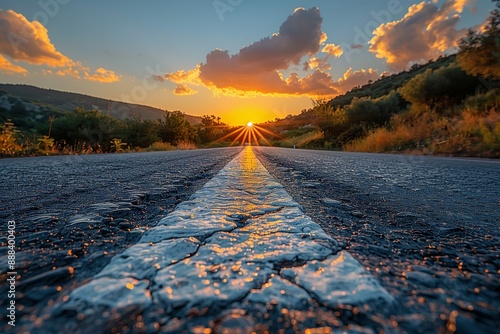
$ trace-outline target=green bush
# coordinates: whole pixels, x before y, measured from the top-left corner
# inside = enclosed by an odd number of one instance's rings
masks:
[[[158,135],[159,129],[159,121],[143,120],[140,118],[135,118],[131,119],[126,119],[121,123],[120,136],[125,141],[132,147],[147,147],[156,142],[161,141]]]
[[[477,79],[467,74],[455,63],[445,67],[434,70],[428,69],[423,73],[416,76],[410,80],[403,86],[399,90],[403,98],[414,106],[424,111],[428,109],[442,113],[448,111],[450,107],[462,103],[465,97],[474,93],[479,83]]]
[[[82,108],[77,108],[73,113],[69,113],[62,117],[55,119],[52,126],[52,136],[56,141],[63,140],[76,147],[77,145],[85,146],[86,151],[90,149],[95,152],[108,151],[111,146],[111,139],[115,137],[120,125],[119,121],[96,110],[86,111]]]
[[[171,143],[172,145],[176,145],[180,142],[195,142],[197,139],[197,132],[195,128],[186,120],[183,114],[179,111],[174,111],[172,112],[166,111],[164,115],[164,119],[160,120],[158,130],[158,135],[161,140],[166,143]]]

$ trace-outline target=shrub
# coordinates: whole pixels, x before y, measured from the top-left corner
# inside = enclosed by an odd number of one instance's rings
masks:
[[[16,137],[19,132],[16,128],[14,124],[9,120],[3,124],[0,128],[0,155],[5,156],[14,156],[22,152],[22,148],[18,141]]]
[[[102,150],[107,151],[110,147],[110,140],[115,137],[119,124],[117,120],[96,110],[88,111],[77,107],[75,111],[57,119],[53,123],[52,130],[53,136],[57,141],[64,140],[69,144],[76,145],[80,144],[85,147],[85,151],[101,152]]]
[[[348,151],[361,152],[383,152],[396,151],[414,146],[415,142],[414,138],[412,138],[412,132],[410,128],[405,125],[403,125],[392,131],[384,128],[376,129],[365,138],[359,139],[345,145],[344,149]]]
[[[454,63],[445,67],[434,70],[429,69],[411,79],[403,86],[399,90],[404,99],[419,108],[425,106],[434,111],[438,111],[442,113],[454,105],[461,103],[467,95],[473,94],[479,82],[476,78],[466,74],[456,63]]]
[[[495,110],[500,110],[500,89],[494,89],[482,94],[477,94],[473,96],[468,97],[464,103],[465,110],[466,112],[478,115],[486,115]]]
[[[47,136],[43,136],[43,137],[37,139],[37,140],[39,144],[39,149],[44,152],[43,153],[49,155],[47,154],[52,153],[54,145],[54,139]]]
[[[122,139],[117,138],[113,138],[110,142],[111,144],[111,148],[117,153],[124,152],[124,147],[126,147],[127,143],[123,142]]]

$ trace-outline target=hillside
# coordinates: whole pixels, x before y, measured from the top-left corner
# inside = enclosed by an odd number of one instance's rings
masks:
[[[304,110],[298,115],[290,115],[285,118],[260,124],[260,126],[273,133],[277,134],[277,136],[266,135],[267,139],[272,141],[274,145],[291,147],[295,145],[312,148],[322,148],[324,144],[321,140],[321,131],[317,126],[317,120],[313,106],[311,108]],[[428,69],[434,70],[452,64],[456,59],[456,55],[452,55],[441,57],[434,61],[430,61],[425,64],[416,64],[410,70],[382,77],[376,81],[367,84],[360,87],[356,87],[344,94],[338,96],[326,102],[332,109],[342,108],[350,105],[354,98],[368,98],[375,99],[383,97],[400,88],[407,82],[416,76],[423,73]]]
[[[11,119],[19,128],[32,128],[35,123],[39,121],[46,120],[52,115],[58,116],[68,112],[72,112],[78,107],[82,107],[86,110],[98,110],[119,119],[126,119],[139,116],[145,120],[155,120],[163,118],[164,110],[148,106],[109,100],[86,95],[49,89],[45,89],[27,85],[0,84],[0,123],[4,123],[6,119]],[[186,120],[193,125],[201,123],[201,117],[185,115]]]
[[[403,86],[407,82],[414,77],[425,72],[428,69],[434,70],[451,64],[456,61],[456,54],[441,57],[434,61],[430,61],[425,64],[415,64],[410,70],[382,77],[376,81],[362,86],[353,88],[352,90],[329,101],[328,104],[334,108],[350,104],[355,97],[361,98],[362,97],[368,97],[375,99],[389,94],[392,90],[396,90]]]
[[[274,132],[280,136],[265,136],[276,146],[328,149],[370,152],[405,152],[409,153],[489,157],[496,158],[500,157],[500,94],[498,78],[491,74],[498,73],[488,65],[483,67],[486,74],[472,72],[470,64],[476,64],[477,56],[460,53],[456,55],[444,56],[434,61],[414,65],[410,70],[387,76],[352,90],[331,100],[319,100],[314,102],[312,107],[302,111],[300,115],[291,116],[261,125],[270,132]]]
[[[371,82],[359,87],[355,87],[350,91],[336,97],[326,103],[333,108],[348,106],[354,98],[369,98],[376,99],[388,95],[391,91],[399,89],[407,82],[416,76],[423,73],[428,69],[434,70],[452,64],[456,59],[456,54],[444,56],[434,61],[430,61],[425,64],[416,64],[410,70],[386,76],[380,77],[377,81]],[[290,115],[286,118],[270,122],[263,124],[265,127],[280,131],[300,128],[306,125],[311,124],[313,108],[303,110],[299,115]]]

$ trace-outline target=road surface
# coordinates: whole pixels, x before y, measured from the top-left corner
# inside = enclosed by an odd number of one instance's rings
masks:
[[[256,149],[257,155],[270,172],[304,208],[306,213],[330,234],[335,236],[382,284],[399,301],[398,313],[390,317],[404,330],[411,332],[436,332],[458,328],[460,332],[497,332],[499,328],[500,301],[500,161],[473,159],[314,151],[270,148]]]
[[[197,330],[212,328],[215,332],[238,328],[302,330],[327,327],[355,332],[387,331],[392,332],[496,332],[498,328],[500,251],[499,236],[500,165],[497,161],[327,152],[254,147],[253,151],[263,165],[242,160],[241,148],[175,152],[62,157],[46,157],[0,160],[1,214],[3,221],[16,220],[17,331],[89,331],[98,319],[93,316],[79,319],[78,314],[103,314],[102,306],[124,291],[111,291],[107,286],[133,287],[130,299],[114,301],[127,306],[118,313],[119,322],[114,317],[101,319],[104,324],[111,319],[122,326],[119,330],[131,332]],[[229,262],[239,267],[234,271],[229,270],[225,279],[234,282],[239,275],[246,279],[236,291],[218,288],[221,270],[206,271],[208,279],[196,280],[197,267]],[[340,280],[338,273],[345,277],[354,272],[359,284],[343,290],[361,291],[359,301],[347,294],[340,303],[328,280]],[[166,261],[170,264],[153,272],[144,267],[145,259],[168,253],[170,257],[155,264],[161,267]],[[308,275],[311,267],[324,273],[321,280]],[[108,298],[94,299],[88,291],[99,291]],[[247,235],[257,235],[268,238],[267,242],[256,242]],[[230,257],[219,249],[239,250]],[[7,237],[2,231],[2,250],[6,249]],[[3,275],[1,295],[8,295]],[[328,287],[320,294],[322,283]],[[126,308],[140,303],[140,308]]]

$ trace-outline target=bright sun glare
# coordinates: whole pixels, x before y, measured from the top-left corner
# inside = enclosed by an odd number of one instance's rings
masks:
[[[237,128],[233,131],[214,142],[214,143],[219,142],[232,137],[232,141],[230,145],[231,146],[235,144],[240,145],[255,145],[259,146],[262,143],[269,146],[273,145],[264,137],[263,133],[268,134],[281,140],[285,140],[283,137],[261,126],[257,125],[252,122],[248,122],[245,127],[244,125]]]

